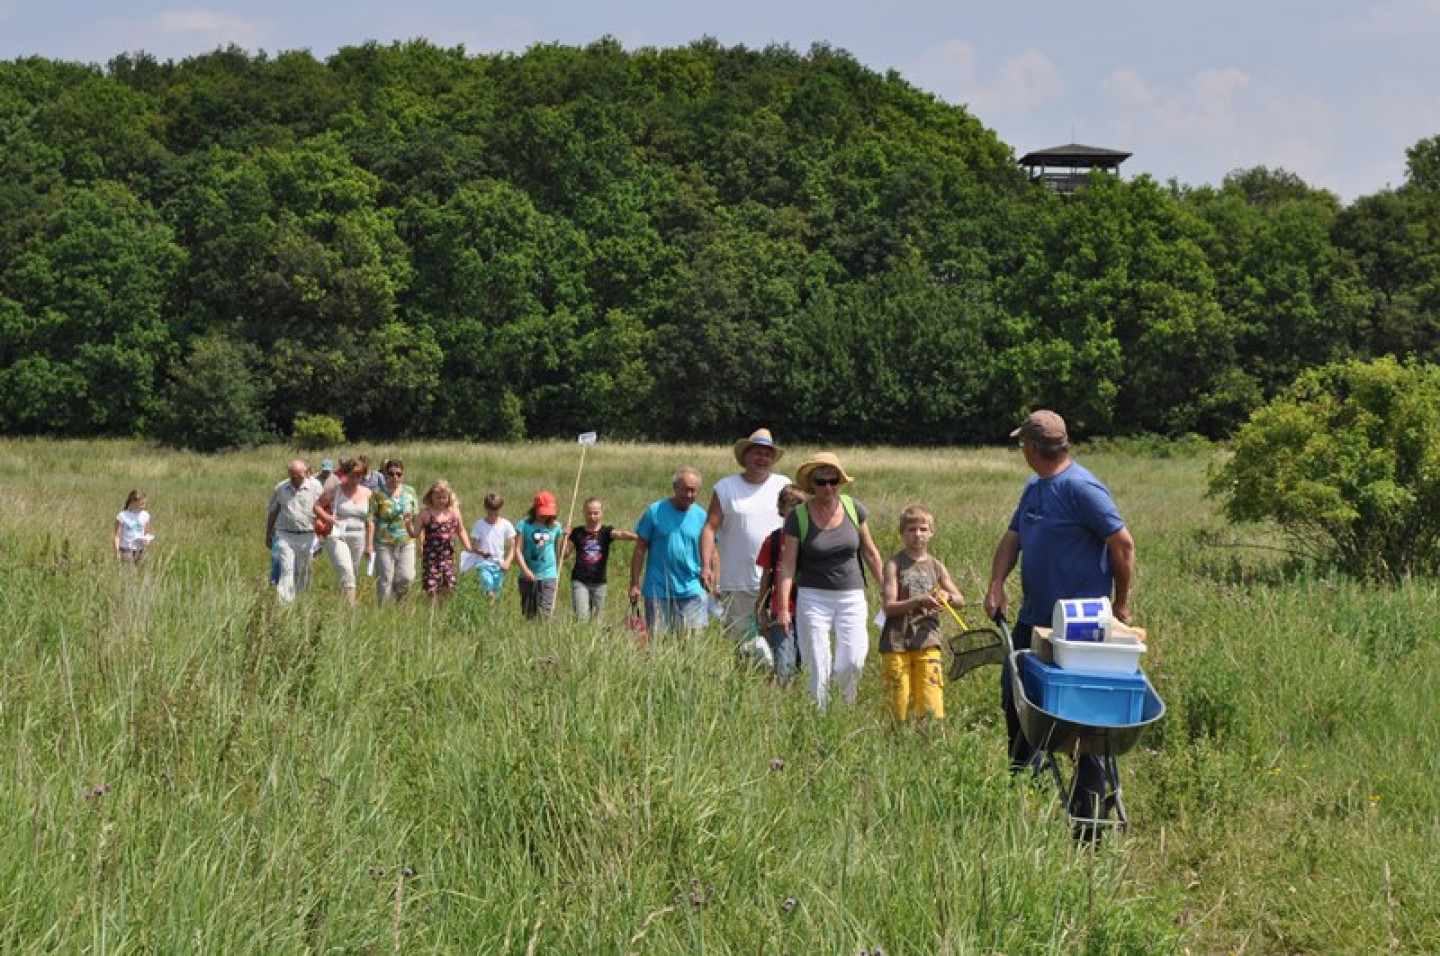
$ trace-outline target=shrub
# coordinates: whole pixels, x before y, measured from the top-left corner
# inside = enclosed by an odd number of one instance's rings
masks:
[[[158,422],[158,438],[172,446],[207,452],[247,447],[262,443],[270,437],[265,420],[268,392],[263,379],[252,369],[259,357],[254,347],[217,335],[208,335],[192,341],[187,357],[173,370],[167,397],[167,405]]]
[[[502,392],[497,412],[497,418],[494,437],[505,442],[516,442],[523,441],[525,437],[525,419],[522,399],[507,387]]]
[[[1272,402],[1256,411],[1235,437],[1233,457],[1210,472],[1210,494],[1223,500],[1223,513],[1233,521],[1273,520],[1312,558],[1359,577],[1387,578],[1440,571],[1440,368],[1414,362],[1402,363],[1388,359],[1335,364],[1308,371]]]
[[[345,444],[346,438],[341,420],[329,415],[303,413],[296,416],[293,427],[292,438],[295,445],[305,450],[317,450]]]

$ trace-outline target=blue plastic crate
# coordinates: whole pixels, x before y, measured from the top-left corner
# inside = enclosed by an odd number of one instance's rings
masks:
[[[1141,722],[1147,684],[1142,673],[1131,674],[1101,673],[1058,668],[1044,663],[1031,654],[1022,656],[1022,678],[1027,696],[1033,704],[1047,712],[1072,722],[1093,726],[1123,726]]]

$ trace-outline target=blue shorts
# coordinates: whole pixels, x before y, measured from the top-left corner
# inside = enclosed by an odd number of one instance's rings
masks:
[[[500,592],[505,576],[505,572],[499,564],[485,562],[478,565],[477,570],[482,588],[487,594],[496,595]]]

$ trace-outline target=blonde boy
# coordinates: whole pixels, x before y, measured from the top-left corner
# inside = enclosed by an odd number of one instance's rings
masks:
[[[939,613],[944,606],[939,594],[958,606],[964,600],[945,566],[928,552],[928,544],[935,531],[934,518],[928,510],[913,505],[903,512],[898,525],[905,547],[887,561],[882,572],[885,622],[880,641],[883,687],[895,721],[906,722],[913,707],[917,720],[927,714],[938,720],[944,717],[942,664]]]

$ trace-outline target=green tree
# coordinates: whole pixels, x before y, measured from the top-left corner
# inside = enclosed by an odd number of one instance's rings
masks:
[[[1297,176],[1262,168],[1229,175],[1220,191],[1207,188],[1188,192],[1181,198],[1210,228],[1199,238],[1215,280],[1215,297],[1234,327],[1237,371],[1250,380],[1255,398],[1273,396],[1304,370],[1352,356],[1369,297],[1352,259],[1330,238],[1341,206],[1329,192],[1309,189]],[[1222,433],[1239,424],[1250,408],[1238,408],[1239,416],[1216,424]]]
[[[282,429],[301,411],[321,410],[342,416],[358,432],[369,432],[376,424],[368,415],[395,402],[408,409],[414,406],[411,384],[386,378],[366,379],[374,370],[374,349],[396,339],[387,329],[398,320],[398,299],[411,280],[411,260],[389,213],[376,207],[378,181],[352,163],[338,139],[327,136],[288,149],[261,149],[246,157],[216,149],[204,154],[190,183],[172,201],[168,209],[193,251],[185,282],[193,329],[216,330],[262,347],[274,386],[271,426]]]
[[[1274,521],[1310,557],[1358,576],[1388,578],[1440,571],[1440,367],[1412,362],[1404,364],[1388,358],[1369,363],[1349,362],[1307,371],[1288,389],[1254,414],[1233,439],[1234,456],[1211,473],[1211,493],[1222,499],[1225,515],[1233,521]]]
[[[92,186],[64,189],[50,196],[50,207],[35,230],[9,258],[0,280],[0,384],[9,394],[0,430],[67,434],[143,434],[157,407],[157,375],[174,350],[167,307],[184,254],[153,210],[121,184],[103,181]],[[46,387],[35,388],[38,378],[53,378]]]
[[[775,334],[802,304],[807,283],[808,257],[792,221],[756,203],[719,212],[710,232],[688,236],[682,262],[666,277],[665,302],[657,311],[651,345],[656,396],[686,396],[683,402],[670,400],[658,402],[651,418],[659,435],[675,439],[698,435],[718,437],[751,428],[774,383]]]
[[[1407,185],[1416,190],[1432,193],[1440,193],[1440,134],[1420,141],[1406,150],[1407,162]]]
[[[960,289],[933,281],[924,263],[915,257],[886,273],[818,296],[775,337],[783,389],[771,397],[773,409],[766,420],[782,424],[787,434],[824,436],[827,440],[937,445],[993,439],[988,370],[992,360],[984,339],[984,327],[991,321],[990,306],[967,298]]]
[[[218,335],[205,335],[193,341],[185,358],[172,373],[167,394],[167,412],[160,422],[159,437],[170,445],[207,452],[246,447],[264,442],[272,433],[267,424],[266,406],[268,400],[266,380],[256,370],[261,357],[253,346],[235,342]]]
[[[523,399],[528,420],[536,424],[562,416],[555,429],[568,431],[573,422],[566,409],[577,360],[577,343],[592,319],[584,280],[585,238],[567,220],[540,212],[527,195],[508,184],[488,180],[461,188],[445,205],[410,204],[405,228],[413,236],[416,276],[412,307],[428,326],[445,357],[436,398],[437,425],[442,434],[490,438],[502,385]],[[551,434],[545,427],[533,427],[531,434]]]
[[[1355,331],[1358,351],[1371,355],[1414,355],[1431,360],[1440,359],[1440,195],[1404,188],[1380,192],[1357,200],[1338,217],[1333,232],[1335,242],[1352,256],[1372,297],[1368,309]]]
[[[1008,324],[1000,364],[1004,377],[1018,385],[1018,409],[1047,403],[1065,409],[1080,433],[1110,429],[1182,434],[1205,426],[1204,409],[1235,362],[1234,329],[1216,303],[1214,281],[1201,246],[1206,226],[1145,176],[1129,182],[1094,173],[1086,186],[1045,221],[1041,255],[1027,259],[1018,281],[1009,285],[1011,314],[1021,317]]]

